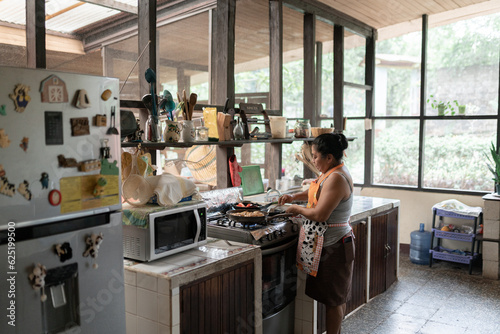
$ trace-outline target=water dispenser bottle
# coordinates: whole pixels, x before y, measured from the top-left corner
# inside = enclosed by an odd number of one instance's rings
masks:
[[[415,231],[411,232],[410,259],[414,264],[429,265],[429,250],[431,246],[431,232],[424,230],[424,225],[422,222],[420,225],[420,229]]]

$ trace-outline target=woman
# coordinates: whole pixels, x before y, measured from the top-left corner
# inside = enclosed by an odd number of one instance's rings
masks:
[[[343,152],[349,146],[344,134],[324,134],[317,137],[312,144],[312,151],[313,163],[321,173],[320,177],[311,183],[309,190],[291,195],[285,194],[278,199],[280,205],[297,200],[308,200],[307,207],[292,204],[285,212],[299,214],[306,218],[301,229],[298,248],[297,261],[298,267],[308,274],[306,282],[306,295],[326,305],[326,318],[327,334],[333,334],[340,333],[341,325],[350,293],[354,255],[354,242],[349,222],[353,199],[353,182],[348,170],[342,162]]]

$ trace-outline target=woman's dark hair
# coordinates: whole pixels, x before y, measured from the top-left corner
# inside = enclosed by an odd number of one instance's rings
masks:
[[[332,154],[335,159],[340,162],[343,156],[343,151],[348,148],[348,142],[346,138],[343,134],[331,133],[322,134],[315,138],[311,145],[316,145],[316,151],[320,153],[324,157],[329,154]]]

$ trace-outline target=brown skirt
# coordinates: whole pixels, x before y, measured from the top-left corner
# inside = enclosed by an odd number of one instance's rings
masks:
[[[316,278],[310,275],[307,276],[305,291],[306,295],[328,306],[334,307],[345,303],[351,298],[351,288],[352,274],[354,263],[354,257],[355,247],[351,236],[350,240],[347,238],[345,243],[341,240],[335,244],[323,248]]]

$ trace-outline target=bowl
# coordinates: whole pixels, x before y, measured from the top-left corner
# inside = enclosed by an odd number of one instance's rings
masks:
[[[328,133],[332,133],[334,130],[334,128],[328,128],[316,127],[312,127],[311,130],[312,137],[316,137],[322,134]]]

